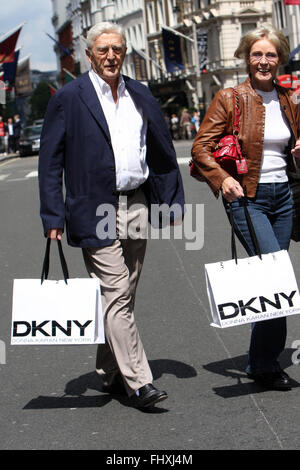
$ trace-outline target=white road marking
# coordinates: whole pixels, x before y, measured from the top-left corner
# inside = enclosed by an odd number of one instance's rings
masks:
[[[26,175],[26,178],[37,177],[38,175],[38,171],[36,170],[31,172]]]
[[[177,161],[179,165],[181,165],[188,164],[191,159],[191,157],[181,157],[177,158]]]

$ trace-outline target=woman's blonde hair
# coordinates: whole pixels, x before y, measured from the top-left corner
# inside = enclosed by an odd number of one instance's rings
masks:
[[[268,39],[276,48],[279,58],[280,64],[286,64],[289,60],[290,51],[290,47],[287,39],[281,32],[269,24],[265,24],[260,27],[245,34],[241,39],[239,45],[234,54],[235,57],[244,59],[247,66],[247,70],[249,73],[249,68],[248,63],[250,52],[252,45],[257,41],[264,38]]]

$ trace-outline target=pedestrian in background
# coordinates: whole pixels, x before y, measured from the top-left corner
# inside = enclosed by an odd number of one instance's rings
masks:
[[[183,213],[184,199],[182,182],[171,137],[158,104],[148,88],[137,81],[120,74],[126,51],[126,38],[120,26],[109,23],[98,23],[87,34],[87,56],[91,66],[91,70],[62,88],[50,100],[46,114],[42,134],[39,161],[39,175],[41,211],[45,234],[52,239],[61,239],[65,221],[68,241],[71,246],[82,248],[86,266],[90,276],[99,278],[102,294],[106,343],[98,346],[96,368],[104,392],[125,391],[137,406],[144,408],[167,398],[167,393],[154,388],[152,373],[134,319],[134,303],[137,284],[141,273],[146,247],[145,233],[148,222],[148,208],[153,204],[166,204],[170,207],[175,203],[179,203]],[[111,222],[115,228],[114,233],[109,232],[106,237],[100,237],[97,227],[102,219],[96,214],[103,204],[116,210]],[[127,232],[131,224],[138,224],[140,236],[130,237]],[[65,171],[66,199],[64,203],[62,188],[62,176]]]
[[[295,159],[300,158],[300,107],[292,101],[290,91],[277,85],[275,79],[279,66],[288,62],[290,53],[288,41],[282,33],[268,24],[246,34],[241,40],[234,56],[244,58],[249,76],[245,82],[235,87],[239,98],[240,125],[239,138],[243,156],[246,160],[248,169],[246,174],[229,175],[213,158],[213,152],[221,137],[233,133],[234,102],[233,90],[229,88],[221,90],[217,93],[206,114],[193,144],[192,155],[201,175],[203,175],[216,196],[221,192],[225,209],[228,215],[231,205],[233,213],[235,231],[249,256],[256,255],[246,221],[242,198],[246,201],[262,253],[268,253],[288,249],[291,235],[293,205],[290,192],[287,169],[295,171]],[[248,376],[266,388],[284,390],[291,388],[291,379],[280,367],[278,359],[284,349],[286,340],[286,317],[253,323],[252,330],[247,371]]]
[[[193,139],[196,135],[199,129],[200,125],[200,116],[198,112],[196,111],[194,111],[192,115],[191,122],[192,128],[192,137]]]
[[[15,153],[15,145],[14,128],[13,118],[8,118],[7,124],[8,138],[8,153]]]
[[[180,138],[179,131],[179,119],[178,117],[174,112],[171,116],[170,122],[171,126],[171,132],[172,138],[173,140],[177,140]]]
[[[165,112],[164,116],[165,122],[168,129],[170,132],[170,118],[167,112],[166,114]]]
[[[0,116],[0,151],[1,153],[5,153],[6,151],[5,140],[5,136],[7,133],[7,126],[5,122],[4,123],[3,118],[4,117]]]
[[[182,111],[180,119],[180,126],[181,138],[190,140],[192,138],[191,129],[191,117],[186,108],[185,107]]]
[[[21,134],[21,129],[22,129],[20,117],[17,113],[16,115],[15,113],[14,118],[13,128],[14,132],[14,146],[16,153],[19,153],[19,142]]]

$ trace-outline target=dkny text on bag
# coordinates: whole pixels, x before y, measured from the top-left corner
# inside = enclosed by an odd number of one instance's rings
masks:
[[[96,344],[105,342],[104,333],[102,309],[99,280],[94,278],[69,278],[68,268],[62,250],[61,242],[57,240],[64,280],[48,280],[50,244],[52,240],[48,238],[42,271],[41,279],[14,279],[13,291],[11,345],[30,345],[37,344],[41,345],[70,344]]]

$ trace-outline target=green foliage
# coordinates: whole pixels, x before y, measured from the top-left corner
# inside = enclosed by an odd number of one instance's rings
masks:
[[[33,92],[30,101],[31,109],[31,113],[29,119],[31,122],[35,120],[44,118],[44,117],[50,97],[51,97],[50,90],[48,83],[42,80],[37,86]]]

